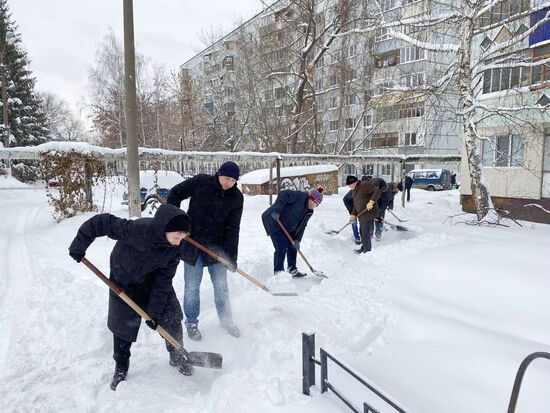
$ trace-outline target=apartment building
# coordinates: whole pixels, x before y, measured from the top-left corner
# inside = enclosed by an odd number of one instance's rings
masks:
[[[421,44],[457,44],[460,30],[452,24],[427,25],[419,21],[428,15],[441,15],[453,11],[457,3],[450,0],[382,0],[375,2],[357,0],[346,13],[347,19],[325,50],[336,16],[342,13],[338,0],[317,1],[314,10],[304,11],[294,1],[282,0],[270,6],[183,64],[181,69],[194,88],[189,98],[191,115],[194,111],[194,122],[189,122],[189,133],[203,135],[209,149],[236,149],[266,151],[292,151],[292,137],[297,136],[294,152],[385,154],[460,154],[459,140],[461,128],[457,114],[458,99],[455,83],[441,84],[456,57],[451,53],[422,49]],[[391,164],[371,163],[357,168],[350,165],[348,172],[373,174],[392,179],[398,173]],[[301,60],[308,30],[314,24],[317,34],[326,29],[326,33],[305,58]],[[459,165],[415,164],[406,167],[443,167],[458,171]],[[372,16],[386,27],[372,30]],[[297,99],[297,93],[303,78],[307,78],[301,97]],[[395,33],[407,36],[415,42],[406,41]],[[485,37],[479,34],[480,48]],[[490,37],[494,38],[496,29],[492,29]],[[518,3],[505,0],[506,5]],[[302,102],[297,111],[297,100]]]
[[[532,65],[550,58],[550,22],[541,23],[550,9],[537,7],[544,2],[525,0],[504,1],[484,16],[480,26],[493,26],[488,30],[479,30],[476,36],[472,56],[479,59],[492,47],[506,46],[498,55],[481,63],[497,66],[484,71],[476,90],[477,101],[494,112],[495,116],[488,116],[478,124],[478,134],[483,137],[482,150],[483,173],[495,207],[512,212],[511,217],[550,223],[550,142],[550,69],[548,63]],[[467,166],[463,157],[461,197],[464,211],[473,211]]]

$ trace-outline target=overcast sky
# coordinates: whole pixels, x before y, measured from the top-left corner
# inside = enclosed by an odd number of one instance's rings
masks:
[[[55,92],[77,108],[80,98],[86,95],[87,75],[88,68],[93,64],[97,45],[111,28],[122,43],[123,20],[122,9],[123,0],[8,0],[8,4],[31,61],[31,69],[37,80],[37,90]],[[261,0],[134,0],[134,18],[136,50],[148,57],[157,64],[165,63],[168,69],[176,68],[194,55],[197,49],[202,49],[200,34],[212,27],[221,27],[227,31],[235,27],[237,21],[246,20],[263,9]]]

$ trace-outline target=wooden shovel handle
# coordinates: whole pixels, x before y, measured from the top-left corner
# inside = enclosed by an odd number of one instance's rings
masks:
[[[188,236],[183,239],[188,242],[192,245],[199,249],[221,263],[227,267],[230,263],[222,257]],[[236,267],[236,272],[262,289],[267,292],[270,292],[268,288],[262,283],[255,278],[248,274],[244,271]]]
[[[295,242],[285,227],[280,220],[281,219],[277,219],[277,222],[289,240],[294,247],[295,243]],[[298,250],[298,254],[299,253],[301,257],[312,272],[314,272],[315,271],[312,266],[301,251],[302,250]]]
[[[128,305],[146,321],[152,320],[153,319],[118,286],[114,282],[108,278],[96,267],[88,260],[84,256],[81,261],[81,262],[91,270],[99,278]],[[157,324],[156,331],[173,346],[178,350],[183,346],[161,326]]]

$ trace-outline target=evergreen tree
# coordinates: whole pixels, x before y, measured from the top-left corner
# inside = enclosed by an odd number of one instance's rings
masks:
[[[6,0],[0,0],[0,52],[3,65],[0,66],[0,70],[5,70],[7,90],[8,124],[10,137],[10,146],[31,146],[45,142],[48,137],[48,130],[46,126],[46,119],[41,107],[39,98],[33,93],[36,80],[29,69],[29,62],[26,51],[22,48],[21,36],[16,32],[18,27],[11,19],[11,14]],[[0,134],[4,143],[4,126],[3,119],[0,115]],[[0,93],[5,86],[1,84]],[[2,108],[2,99],[0,99],[0,108]]]

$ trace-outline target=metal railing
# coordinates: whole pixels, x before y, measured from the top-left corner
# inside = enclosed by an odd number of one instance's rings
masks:
[[[406,411],[364,379],[322,348],[320,348],[320,360],[315,359],[315,334],[302,333],[302,358],[303,394],[310,395],[310,387],[315,385],[316,373],[315,365],[319,365],[321,372],[321,392],[323,393],[329,390],[333,393],[349,408],[356,413],[378,413],[380,412],[366,402],[364,402],[362,411],[355,407],[328,379],[328,360],[330,360],[373,393],[380,399],[400,413],[406,413]]]
[[[515,413],[516,407],[523,378],[527,369],[531,362],[538,358],[545,358],[550,360],[550,353],[542,352],[536,352],[527,356],[523,361],[520,366],[516,375],[509,405],[507,413]]]

